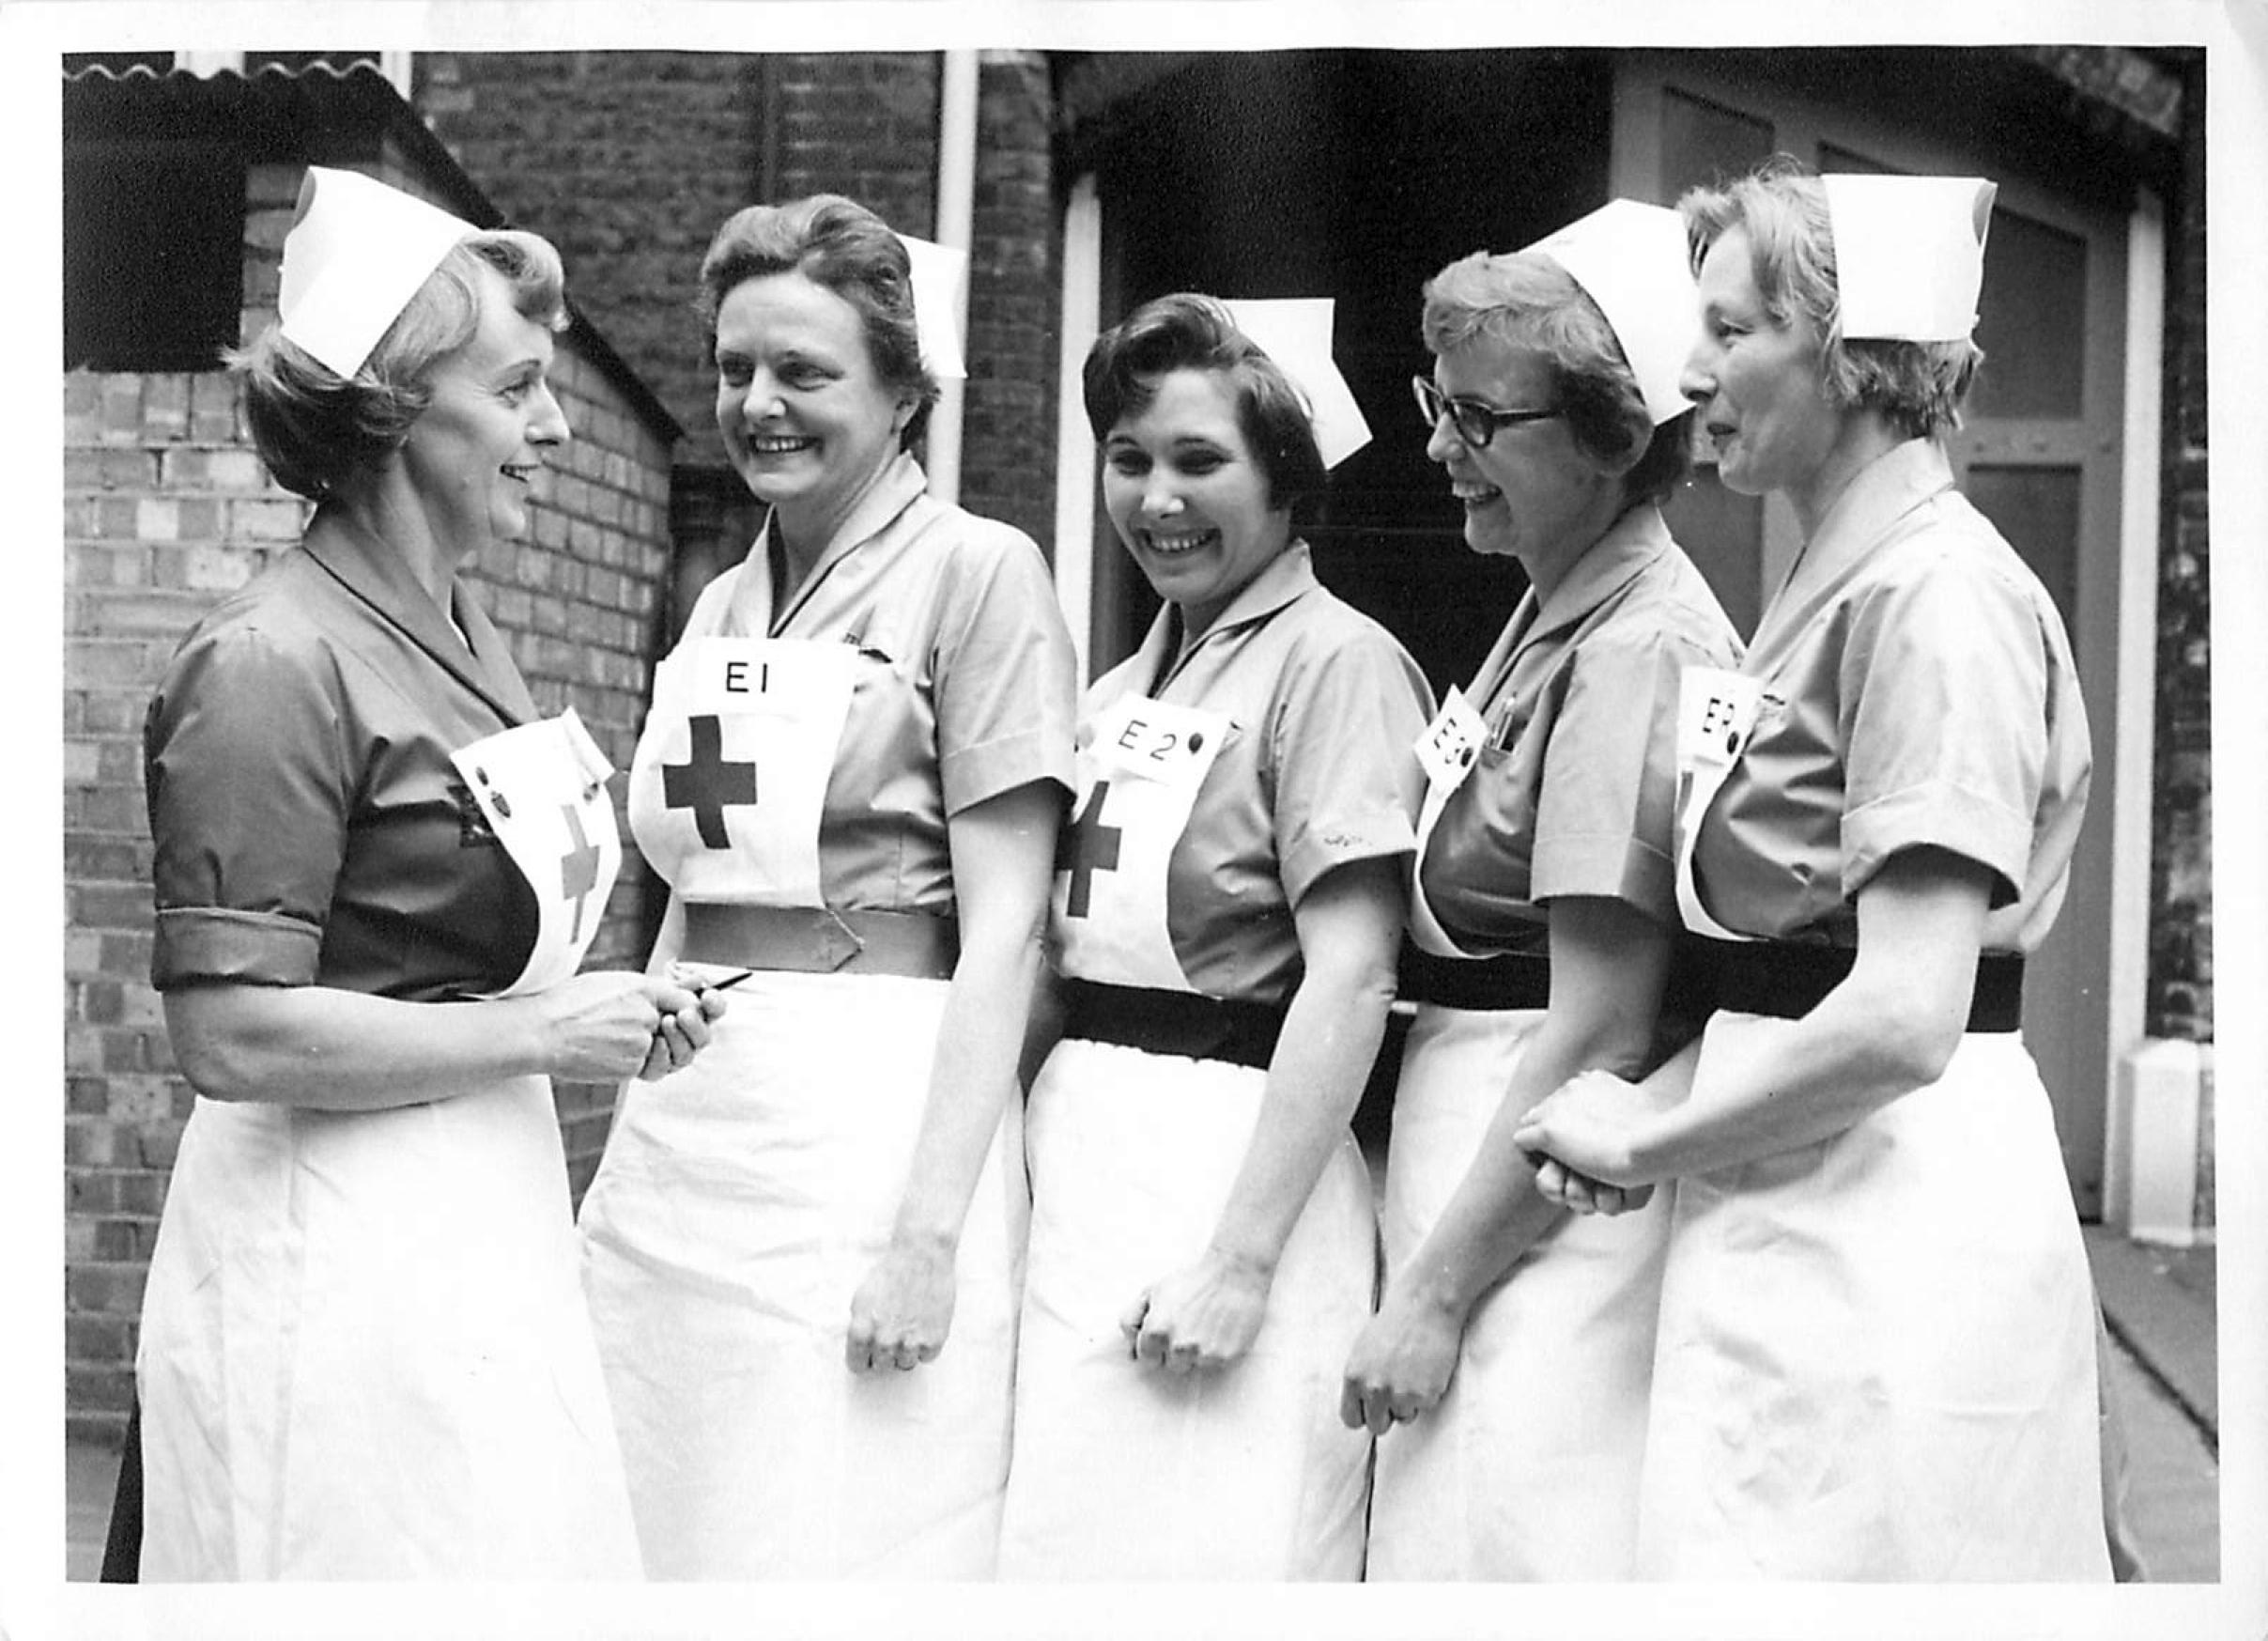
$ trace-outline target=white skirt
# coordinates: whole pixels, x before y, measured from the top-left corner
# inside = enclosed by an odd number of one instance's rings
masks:
[[[1472,1309],[1451,1386],[1436,1407],[1381,1437],[1376,1460],[1367,1577],[1384,1580],[1617,1580],[1631,1577],[1661,1270],[1669,1223],[1668,1192],[1657,1192],[1645,1208],[1617,1216],[1569,1215],[1530,1247]],[[1412,1259],[1465,1175],[1501,1104],[1541,1011],[1478,1012],[1422,1005],[1412,1026],[1394,1102],[1382,1226],[1389,1272]]]
[[[912,1162],[948,982],[884,976],[762,973],[737,987],[709,1045],[689,1067],[657,1082],[631,1084],[582,1212],[586,1283],[624,1448],[648,1576],[659,1579],[988,1578],[993,1571],[1009,1443],[1015,1321],[1026,1215],[1019,1115],[1012,1104],[984,1166],[963,1229],[951,1332],[938,1358],[915,1370],[852,1374],[843,1356],[852,1298],[886,1248]]]
[[[563,1151],[548,1081],[532,1076],[446,1101],[378,1112],[345,1113],[199,1100],[183,1136],[150,1272],[139,1348],[145,1501],[143,1580],[636,1579],[640,1566],[623,1474],[581,1293]]]
[[[1070,1039],[1055,1047],[1033,1089],[1029,1127],[1034,1217],[1017,1386],[1016,1441],[1002,1536],[1002,1579],[1353,1580],[1361,1575],[1370,1438],[1340,1424],[1337,1410],[1345,1359],[1370,1309],[1375,1288],[1375,1223],[1367,1175],[1350,1135],[1330,1159],[1282,1253],[1261,1329],[1250,1353],[1219,1370],[1175,1375],[1132,1360],[1118,1319],[1145,1286],[1196,1260],[1211,1239],[1257,1120],[1266,1075],[1256,1069]]]
[[[1937,1083],[1900,1097],[1844,1133],[1792,1152],[1678,1183],[1667,1265],[1641,1517],[1640,1562],[1644,1575],[1673,1579],[2098,1581],[2109,1577],[2101,1503],[2093,1292],[2046,1097],[2019,1037],[1970,1033]],[[1773,1054],[1789,1022],[1720,1013],[1707,1026],[1691,1096]]]

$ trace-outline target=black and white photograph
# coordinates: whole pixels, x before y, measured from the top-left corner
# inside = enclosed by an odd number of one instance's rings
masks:
[[[0,12],[27,355],[2,449],[34,563],[9,643],[63,732],[25,736],[25,1087],[1,1130],[0,1639],[293,1637],[2268,1637],[2268,483],[2250,402],[2268,370],[2268,10],[2252,0],[1493,8],[1227,0],[18,3]]]

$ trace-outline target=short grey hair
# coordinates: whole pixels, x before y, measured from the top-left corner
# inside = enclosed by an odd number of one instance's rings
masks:
[[[1846,339],[1843,336],[1835,250],[1826,192],[1820,179],[1782,154],[1722,188],[1701,186],[1689,190],[1678,201],[1696,271],[1716,241],[1737,227],[1748,234],[1753,280],[1773,322],[1785,325],[1800,313],[1822,336],[1821,382],[1828,402],[1844,409],[1874,409],[1906,437],[1936,437],[1960,426],[1960,410],[1985,355],[1971,339],[1922,342],[1884,339]]]

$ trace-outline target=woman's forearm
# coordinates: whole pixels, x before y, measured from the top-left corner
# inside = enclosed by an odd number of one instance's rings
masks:
[[[1022,932],[967,931],[940,1017],[931,1086],[893,1234],[899,1241],[939,1248],[955,1247],[979,1178],[1014,1085],[1040,962],[1040,931],[1032,925]]]
[[[1538,1146],[1578,1170],[1619,1184],[1646,1183],[1715,1169],[1795,1149],[1843,1132],[1890,1102],[1939,1077],[1964,1035],[1991,884],[1986,869],[1942,851],[1917,849],[1893,856],[1858,895],[1858,945],[1852,968],[1842,983],[1800,1019],[1776,1023],[1709,1047],[1687,1091],[1680,1060],[1664,1067],[1612,1122],[1598,1169],[1554,1143]],[[1550,1125],[1557,1095],[1535,1114]],[[1538,1145],[1535,1134],[1523,1132],[1522,1144]],[[1580,1080],[1567,1095],[1586,1092]]]
[[[1512,1138],[1527,1111],[1575,1074],[1597,1067],[1628,1077],[1643,1068],[1669,957],[1669,932],[1627,904],[1599,897],[1568,897],[1552,902],[1549,911],[1552,983],[1548,1008],[1520,1047],[1504,1096],[1464,1176],[1418,1251],[1392,1279],[1417,1297],[1460,1318],[1566,1211],[1535,1189],[1535,1163]]]
[[[1535,1189],[1535,1165],[1511,1139],[1529,1108],[1574,1074],[1598,1064],[1612,1069],[1614,1058],[1582,1046],[1565,1028],[1555,1032],[1549,1015],[1529,1039],[1504,1096],[1467,1171],[1415,1254],[1389,1278],[1412,1295],[1460,1318],[1566,1211]]]
[[[1014,1085],[1039,977],[1061,793],[1052,782],[1033,782],[980,802],[952,818],[949,832],[959,922],[960,952],[941,1015],[923,1117],[892,1234],[901,1246],[936,1253],[954,1248],[984,1163]]]
[[[1320,1174],[1347,1129],[1381,1041],[1393,993],[1390,972],[1365,980],[1308,972],[1292,999],[1267,1076],[1266,1088],[1251,1139],[1211,1242],[1217,1253],[1257,1271],[1271,1273]]]
[[[1659,1114],[1632,1148],[1632,1160],[1645,1179],[1656,1180],[1708,1171],[1798,1148],[1845,1131],[1897,1098],[1935,1081],[1945,1058],[1921,1047],[1927,1026],[1913,1019],[1914,1005],[1902,987],[1868,985],[1856,973],[1800,1019],[1777,1023],[1751,1039],[1757,1050],[1736,1062],[1719,1048],[1689,1094],[1683,1091],[1684,1069],[1674,1062],[1658,1075],[1667,1077]]]
[[[1338,867],[1314,886],[1295,912],[1305,970],[1289,1004],[1271,1063],[1257,1124],[1211,1239],[1213,1251],[1254,1271],[1271,1274],[1333,1151],[1343,1138],[1377,1056],[1394,995],[1394,960],[1404,906],[1394,866],[1373,859]]]
[[[402,1001],[329,987],[213,984],[167,992],[164,1012],[177,1064],[197,1092],[213,1099],[345,1111],[414,1105],[454,1097],[507,1076],[548,1071],[545,1036],[531,999],[438,1003]]]

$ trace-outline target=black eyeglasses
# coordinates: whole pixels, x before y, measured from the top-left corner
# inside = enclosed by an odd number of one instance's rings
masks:
[[[1415,399],[1428,434],[1436,428],[1443,413],[1449,415],[1460,440],[1471,448],[1486,447],[1498,430],[1505,426],[1557,418],[1565,412],[1559,409],[1504,410],[1472,400],[1445,396],[1429,377],[1419,374],[1411,379]]]

